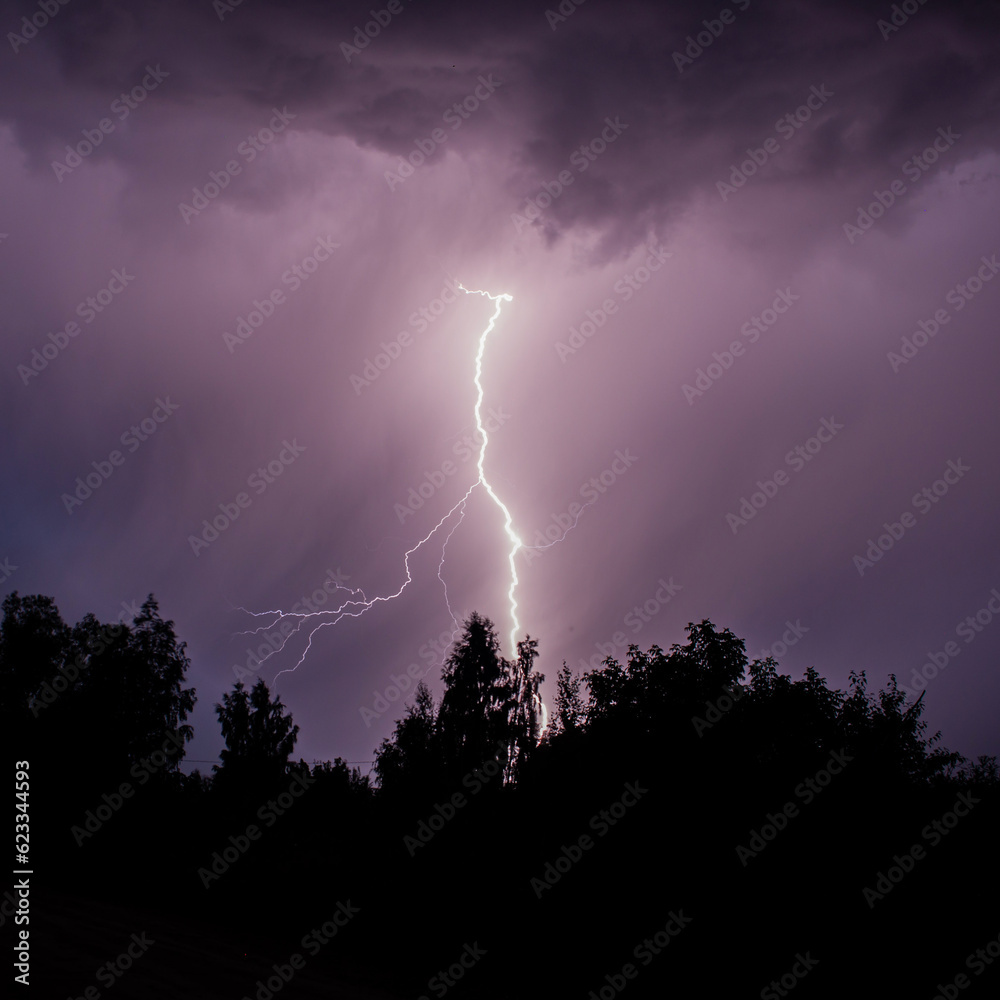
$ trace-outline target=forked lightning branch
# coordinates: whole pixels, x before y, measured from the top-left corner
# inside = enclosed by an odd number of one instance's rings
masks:
[[[346,587],[338,581],[335,589],[346,591],[347,597],[339,606],[324,610],[298,612],[272,611],[247,613],[257,617],[271,618],[268,624],[245,634],[254,634],[281,626],[282,640],[260,657],[261,662],[282,649],[288,638],[307,626],[308,634],[304,650],[295,665],[276,673],[275,679],[285,673],[293,672],[304,662],[317,632],[324,627],[335,625],[346,617],[359,617],[377,604],[391,601],[400,596],[412,581],[410,558],[424,546],[447,524],[452,523],[442,542],[441,557],[438,567],[438,579],[445,588],[445,598],[447,603],[447,589],[441,573],[444,565],[447,542],[464,519],[466,504],[475,489],[482,487],[502,514],[504,531],[510,544],[508,558],[510,583],[507,592],[510,610],[510,652],[517,657],[517,633],[520,627],[517,615],[516,589],[519,583],[515,562],[516,555],[525,545],[514,529],[510,511],[497,494],[486,475],[485,462],[489,439],[489,429],[482,413],[484,394],[482,383],[483,361],[487,340],[501,314],[503,303],[512,301],[512,296],[505,293],[496,295],[480,290],[470,290],[458,283],[457,288],[465,293],[482,295],[495,303],[495,308],[479,339],[474,368],[476,441],[480,442],[477,464],[478,478],[427,534],[404,553],[403,562],[405,580],[394,593],[369,599],[362,591]],[[457,633],[458,625],[449,603],[448,609]]]

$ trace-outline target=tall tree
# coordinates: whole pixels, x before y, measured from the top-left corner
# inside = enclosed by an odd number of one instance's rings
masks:
[[[284,777],[288,768],[288,759],[294,748],[299,730],[277,696],[272,702],[267,684],[259,677],[252,690],[247,692],[242,681],[236,681],[232,694],[223,694],[223,702],[215,705],[226,746],[220,753],[222,764],[213,766],[221,787],[235,785],[245,789],[252,782],[274,783]]]
[[[157,770],[164,774],[175,770],[183,753],[176,752],[193,736],[191,727],[183,724],[196,701],[195,689],[182,687],[190,661],[185,654],[186,644],[177,640],[172,621],[163,621],[153,594],[149,596],[129,626],[123,623],[103,624],[90,613],[71,629],[64,624],[51,598],[36,595],[20,598],[15,592],[4,601],[4,617],[0,632],[0,680],[5,721],[26,727],[25,738],[51,742],[48,734],[57,733],[61,742],[86,748],[88,773],[95,777],[105,771],[113,781],[132,764],[160,750],[168,740],[173,750]]]
[[[416,688],[414,704],[407,706],[404,718],[397,720],[392,738],[384,739],[376,752],[375,769],[380,789],[388,794],[397,795],[410,791],[424,790],[436,781],[436,774],[440,769],[440,758],[436,728],[436,714],[432,696],[426,684],[421,680]]]
[[[473,611],[464,623],[462,636],[445,663],[442,674],[445,686],[437,721],[442,755],[445,765],[459,774],[466,773],[491,759],[497,759],[505,769],[508,761],[498,756],[498,750],[512,743],[511,716],[516,700],[509,666],[500,654],[500,645],[493,622]]]
[[[44,685],[52,680],[66,661],[70,643],[70,629],[63,621],[52,599],[41,595],[20,596],[16,590],[5,598],[2,605],[3,617],[0,627],[0,717],[5,733],[17,733],[17,739],[29,739],[33,734],[33,723],[47,706],[34,704]],[[59,687],[69,686],[69,682],[64,676]],[[53,691],[48,696],[53,702],[58,692]]]
[[[554,709],[546,735],[550,739],[565,734],[577,733],[581,731],[586,719],[586,706],[580,691],[582,678],[574,674],[564,660],[557,676],[557,688]]]
[[[97,718],[103,722],[94,739],[110,765],[120,766],[143,759],[169,745],[166,761],[157,767],[158,775],[175,772],[184,753],[178,752],[193,736],[192,727],[183,723],[196,704],[196,689],[182,687],[190,661],[185,652],[187,643],[177,641],[173,622],[162,620],[156,599],[150,594],[133,620],[132,627],[102,624],[92,615],[85,616],[72,631],[72,648],[77,662],[85,661],[79,684],[79,710],[86,724]]]
[[[528,636],[518,643],[518,658],[509,668],[511,676],[510,687],[512,691],[510,725],[512,741],[509,752],[510,762],[507,777],[508,781],[515,780],[522,771],[538,744],[541,734],[543,707],[539,687],[545,676],[532,668],[538,655],[538,641]]]

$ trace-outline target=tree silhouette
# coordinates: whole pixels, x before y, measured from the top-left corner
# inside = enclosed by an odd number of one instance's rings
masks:
[[[510,688],[512,693],[509,724],[511,732],[511,744],[508,752],[510,760],[507,777],[508,782],[513,781],[522,773],[539,741],[541,730],[542,703],[539,688],[545,676],[533,669],[534,660],[538,657],[538,641],[528,636],[518,644],[518,659],[508,666],[510,674]]]
[[[629,646],[625,666],[609,656],[602,667],[583,674],[589,690],[588,728],[600,727],[609,732],[616,730],[632,739],[642,735],[662,734],[668,720],[675,726],[686,722],[695,706],[708,699],[715,699],[737,686],[746,669],[745,644],[727,629],[718,632],[708,619],[687,625],[689,640],[684,646],[674,644],[666,655],[656,644],[643,653],[635,644]]]
[[[66,661],[70,639],[70,629],[63,621],[52,599],[41,595],[29,595],[22,598],[15,590],[5,598],[2,605],[3,619],[0,625],[0,710],[4,730],[9,733],[18,732],[19,738],[29,739],[32,733],[32,722],[41,716],[49,704],[35,704],[45,685],[49,684]],[[73,683],[61,674],[63,687]],[[51,691],[48,696],[53,702],[59,692]]]
[[[20,598],[16,592],[6,597],[0,636],[0,697],[5,724],[16,726],[27,743],[47,744],[55,733],[61,740],[86,749],[88,773],[94,778],[105,774],[110,779],[169,743],[173,750],[157,769],[160,774],[174,772],[183,754],[177,752],[193,735],[191,727],[183,724],[196,702],[195,689],[182,687],[190,661],[185,654],[186,644],[177,640],[173,622],[161,619],[155,597],[150,594],[130,626],[121,623],[103,624],[90,613],[71,629],[64,624],[51,598],[39,595]],[[64,769],[75,770],[75,758],[63,760]]]
[[[436,784],[436,776],[440,768],[440,760],[436,713],[432,696],[426,684],[421,680],[417,685],[414,704],[407,707],[404,717],[396,721],[393,736],[383,740],[376,752],[375,769],[380,788],[388,794],[400,795]]]
[[[226,746],[220,753],[222,764],[213,766],[219,787],[235,787],[244,791],[252,783],[262,781],[266,786],[281,781],[288,769],[288,759],[294,748],[299,730],[277,696],[272,702],[268,685],[259,677],[252,690],[248,693],[242,681],[237,681],[231,694],[223,694],[223,702],[215,705]]]
[[[161,776],[175,771],[184,754],[176,751],[194,736],[191,726],[182,724],[196,703],[196,689],[181,687],[191,660],[185,655],[186,644],[177,640],[173,622],[161,619],[156,599],[150,594],[129,628],[103,625],[92,615],[85,616],[72,631],[71,653],[86,660],[78,682],[76,714],[85,721],[101,720],[102,725],[91,734],[91,751],[101,754],[109,766],[125,767],[161,750],[165,743],[172,749],[155,773]]]
[[[587,712],[585,701],[580,690],[582,678],[574,674],[564,660],[557,676],[557,688],[554,709],[545,737],[550,740],[562,735],[579,733],[585,724]]]
[[[461,775],[498,756],[498,748],[513,744],[511,720],[516,703],[509,666],[499,653],[500,645],[494,624],[474,611],[464,622],[462,635],[446,661],[442,672],[445,688],[437,718],[439,745],[444,764],[454,775]],[[508,761],[504,759],[499,761],[505,769]]]
[[[493,623],[473,611],[441,673],[445,690],[439,706],[424,682],[376,753],[377,790],[347,762],[292,762],[299,727],[261,679],[249,690],[239,682],[215,706],[225,744],[213,781],[175,773],[180,752],[161,765],[155,787],[120,769],[156,749],[170,732],[183,744],[195,691],[184,688],[185,649],[151,597],[130,625],[107,626],[90,614],[70,629],[50,598],[12,595],[4,602],[0,638],[0,708],[31,749],[32,813],[47,866],[64,857],[82,899],[88,890],[178,911],[191,902],[182,886],[192,885],[204,910],[269,947],[288,938],[287,913],[330,915],[330,900],[353,900],[367,916],[350,930],[358,959],[373,968],[393,939],[393,995],[414,995],[434,969],[449,967],[462,934],[479,934],[503,960],[475,981],[475,995],[495,1000],[531,983],[529,996],[588,995],[676,907],[689,905],[705,930],[684,938],[685,965],[660,960],[643,969],[643,996],[694,983],[725,941],[735,957],[721,973],[731,996],[753,995],[803,944],[805,926],[852,983],[871,973],[871,957],[858,942],[858,927],[869,930],[880,960],[888,946],[901,953],[926,930],[926,911],[952,910],[923,946],[943,966],[990,936],[998,878],[983,861],[994,848],[1000,803],[1000,775],[995,757],[969,762],[926,733],[924,695],[910,704],[891,673],[887,685],[872,692],[864,670],[850,672],[846,691],[831,688],[812,666],[794,680],[770,656],[747,663],[743,641],[707,620],[688,624],[686,643],[629,649],[580,677],[562,662],[550,726],[540,741],[538,642],[529,636],[519,643],[516,663],[503,659]],[[911,866],[889,905],[859,906],[863,886],[896,884],[886,873],[895,853],[945,822],[962,795],[972,810],[931,863]],[[544,938],[550,951],[580,958],[540,972],[528,942]],[[919,995],[927,982],[907,982],[878,995]],[[103,874],[114,865],[129,878],[109,887]],[[265,835],[251,838],[249,820]]]

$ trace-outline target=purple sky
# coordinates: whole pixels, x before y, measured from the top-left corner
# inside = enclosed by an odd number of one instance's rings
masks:
[[[549,699],[563,658],[574,667],[607,651],[685,641],[685,623],[707,617],[745,638],[751,658],[768,648],[795,678],[812,664],[836,686],[862,668],[877,688],[892,670],[908,685],[933,651],[945,665],[926,684],[929,728],[965,754],[998,753],[1000,610],[997,448],[998,93],[997,16],[991,3],[906,4],[870,3],[623,3],[470,5],[421,2],[371,5],[99,2],[73,0],[49,18],[37,3],[3,5],[0,63],[0,260],[4,302],[1,574],[5,591],[51,594],[70,623],[90,610],[106,620],[152,591],[188,646],[198,696],[190,758],[215,759],[222,743],[212,706],[233,683],[253,638],[232,634],[273,621],[233,610],[291,609],[335,571],[370,598],[395,593],[406,580],[403,557],[476,482],[474,359],[494,304],[453,285],[510,294],[483,355],[484,416],[493,413],[486,474],[527,545],[593,499],[559,545],[515,557],[521,630],[538,638]],[[482,488],[410,560],[412,580],[399,598],[315,632],[308,658],[276,686],[301,728],[296,756],[367,761],[402,709],[402,698],[373,720],[375,696],[416,663],[439,694],[439,672],[424,645],[453,629],[438,567],[457,618],[477,609],[510,634],[508,548],[501,512]],[[300,660],[305,629],[262,666],[266,680]],[[189,540],[226,509],[239,514],[209,545]],[[102,483],[74,503],[77,477]],[[422,483],[430,497],[402,517]],[[882,558],[863,561],[882,535]]]

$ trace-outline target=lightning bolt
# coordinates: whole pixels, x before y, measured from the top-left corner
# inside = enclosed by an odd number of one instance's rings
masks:
[[[483,356],[487,338],[494,328],[504,301],[512,301],[512,296],[504,293],[495,296],[481,290],[469,290],[459,283],[458,287],[468,294],[480,294],[496,302],[496,308],[486,328],[480,338],[475,367],[475,384],[478,392],[475,410],[476,427],[483,438],[477,464],[479,477],[476,485],[483,485],[491,498],[503,513],[505,521],[505,531],[512,543],[508,559],[510,568],[511,580],[508,595],[512,625],[510,639],[512,655],[516,658],[517,653],[516,636],[519,626],[515,593],[518,581],[515,563],[515,555],[524,544],[512,528],[513,520],[507,507],[499,498],[485,475],[484,464],[486,451],[489,441],[486,429],[482,422],[481,409],[484,396],[484,392],[481,382]]]
[[[517,657],[516,636],[520,626],[517,616],[516,588],[519,582],[515,564],[515,557],[524,544],[513,528],[513,519],[509,510],[496,493],[485,472],[485,461],[489,438],[481,413],[485,393],[482,384],[483,358],[489,334],[494,330],[504,302],[512,302],[512,296],[506,293],[495,295],[482,290],[470,290],[459,284],[464,293],[482,295],[495,302],[496,307],[479,339],[475,360],[474,384],[477,392],[474,412],[476,426],[482,440],[477,463],[478,478],[427,534],[404,553],[403,563],[406,579],[394,593],[369,599],[362,590],[346,587],[337,581],[335,589],[346,591],[349,596],[334,608],[304,612],[275,610],[253,612],[241,607],[236,609],[256,618],[272,619],[257,628],[236,634],[257,635],[270,630],[288,620],[296,622],[288,634],[279,633],[280,638],[260,660],[261,665],[274,654],[283,650],[287,641],[306,627],[308,631],[305,647],[294,666],[279,671],[274,678],[274,683],[282,674],[295,672],[308,656],[314,637],[320,629],[335,625],[346,617],[360,617],[378,603],[386,603],[400,596],[413,579],[409,559],[432,539],[457,511],[458,515],[443,541],[437,575],[444,590],[445,602],[454,627],[453,638],[460,629],[449,599],[443,572],[448,542],[464,520],[467,501],[477,487],[482,486],[503,514],[505,531],[511,543],[508,559],[510,570],[510,584],[507,592],[511,618],[510,644],[512,656]]]

